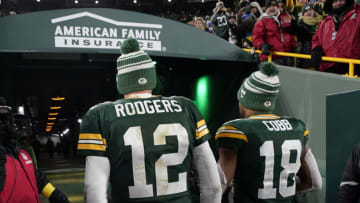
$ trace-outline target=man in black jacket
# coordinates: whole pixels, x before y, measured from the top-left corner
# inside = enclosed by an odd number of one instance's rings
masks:
[[[360,199],[360,148],[360,144],[357,144],[354,148],[350,157],[345,167],[343,176],[340,185],[340,190],[338,195],[339,199],[338,198],[338,203],[354,203],[359,201]]]

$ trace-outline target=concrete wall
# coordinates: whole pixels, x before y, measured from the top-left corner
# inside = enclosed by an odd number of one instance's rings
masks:
[[[326,186],[326,160],[327,150],[333,150],[326,147],[326,95],[355,90],[360,90],[360,79],[345,77],[340,75],[324,73],[283,66],[280,66],[280,79],[281,83],[280,94],[277,107],[275,111],[278,115],[287,115],[296,117],[303,120],[307,125],[310,131],[310,139],[309,144],[317,160],[323,179],[323,190],[319,192],[312,192],[304,194],[298,196],[299,201],[304,202],[318,202],[325,203]],[[336,202],[336,199],[331,201],[329,199],[326,203]],[[346,126],[337,126],[340,128]]]

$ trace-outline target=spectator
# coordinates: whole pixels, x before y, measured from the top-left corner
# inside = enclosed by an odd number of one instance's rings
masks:
[[[206,27],[205,28],[205,23],[202,17],[195,17],[194,20],[195,22],[194,27],[195,27],[201,30],[205,31]]]
[[[232,44],[239,45],[238,42],[239,42],[237,32],[237,27],[238,27],[236,23],[236,16],[230,16],[228,21],[229,29],[229,42]]]
[[[296,49],[296,43],[295,36],[292,34],[293,30],[292,22],[293,18],[289,14],[285,12],[280,13],[279,10],[278,5],[276,0],[266,0],[266,11],[256,23],[254,27],[253,34],[253,41],[254,47],[262,51],[260,58],[261,62],[267,60],[271,50],[273,51],[290,52]],[[287,57],[273,56],[273,62],[282,65],[288,65]]]
[[[357,144],[353,149],[352,153],[347,162],[344,171],[342,179],[340,185],[340,189],[338,195],[338,203],[352,203],[359,202],[360,198],[360,144]]]
[[[335,57],[359,59],[360,57],[360,6],[355,4],[354,5],[354,0],[329,0],[325,2],[324,9],[328,15],[324,19],[319,25],[317,30],[312,40],[311,65],[313,67],[319,67],[320,71],[342,74],[347,73],[349,65],[345,63],[321,62],[321,56]]]
[[[249,48],[253,46],[252,41],[252,37],[253,29],[256,23],[259,18],[263,13],[263,12],[260,6],[257,2],[251,2],[249,6],[250,10],[250,15],[239,25],[236,33],[238,34],[236,35],[241,37],[243,42],[241,46],[245,47]]]
[[[138,42],[134,39],[127,39],[121,46],[122,55],[117,59],[117,84],[118,92],[124,95],[124,99],[99,104],[91,108],[85,116],[81,125],[78,148],[80,154],[86,155],[85,180],[86,203],[107,203],[107,189],[109,178],[112,187],[112,202],[191,202],[191,194],[188,187],[190,171],[195,171],[200,190],[200,198],[202,203],[216,203],[221,201],[221,186],[215,160],[208,142],[210,136],[205,121],[193,103],[188,99],[181,97],[165,97],[152,95],[152,90],[156,85],[156,73],[154,63],[144,51],[140,50]]]
[[[303,5],[302,14],[299,19],[297,26],[298,51],[298,53],[305,54],[310,54],[311,52],[311,42],[312,38],[316,31],[318,25],[322,19],[322,16],[315,12],[313,4],[308,4],[304,6]],[[297,58],[296,63],[296,67],[307,68],[309,67],[310,60],[306,59]]]
[[[214,30],[216,35],[228,41],[229,37],[228,19],[229,14],[228,14],[223,2],[221,1],[220,1],[216,3],[216,7],[213,10],[213,14],[211,18],[212,23],[213,21],[214,26]]]
[[[237,98],[239,102],[239,110],[241,119],[237,119],[227,122],[220,127],[216,134],[216,141],[219,147],[219,157],[218,166],[223,188],[227,188],[231,182],[234,188],[234,202],[256,202],[260,203],[269,202],[290,202],[294,199],[296,191],[302,191],[322,188],[322,179],[315,159],[310,149],[307,144],[309,137],[309,132],[302,121],[288,116],[278,116],[271,113],[274,111],[280,86],[277,67],[271,63],[265,62],[260,65],[260,71],[253,72],[242,84],[237,94]]]

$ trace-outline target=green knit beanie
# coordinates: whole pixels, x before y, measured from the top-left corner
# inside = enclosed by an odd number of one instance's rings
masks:
[[[237,98],[240,104],[249,109],[257,111],[266,112],[272,112],[275,108],[276,100],[279,93],[280,82],[278,75],[279,71],[277,66],[275,64],[268,62],[264,62],[259,65],[260,71],[256,71],[252,73],[249,77],[245,79],[237,93]]]
[[[118,92],[121,94],[126,94],[132,92],[144,90],[153,90],[156,86],[156,74],[155,67],[154,63],[148,54],[141,50],[137,39],[129,38],[122,43],[121,47],[121,51],[122,55],[117,59],[117,77],[116,79]]]

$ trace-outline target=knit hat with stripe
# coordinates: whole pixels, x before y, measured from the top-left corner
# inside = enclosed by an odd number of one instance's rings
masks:
[[[121,51],[122,55],[117,59],[117,75],[116,79],[118,92],[121,94],[126,94],[132,92],[144,90],[153,90],[156,86],[156,76],[155,65],[149,55],[142,50],[140,50],[139,44],[136,39],[131,38],[124,41],[121,46]]]
[[[240,104],[249,109],[257,111],[266,112],[272,112],[275,108],[276,100],[279,93],[280,81],[279,82],[278,72],[279,72],[278,68],[275,64],[268,62],[264,62],[259,65],[260,71],[256,71],[252,73],[249,77],[245,79],[237,93],[237,98]]]

